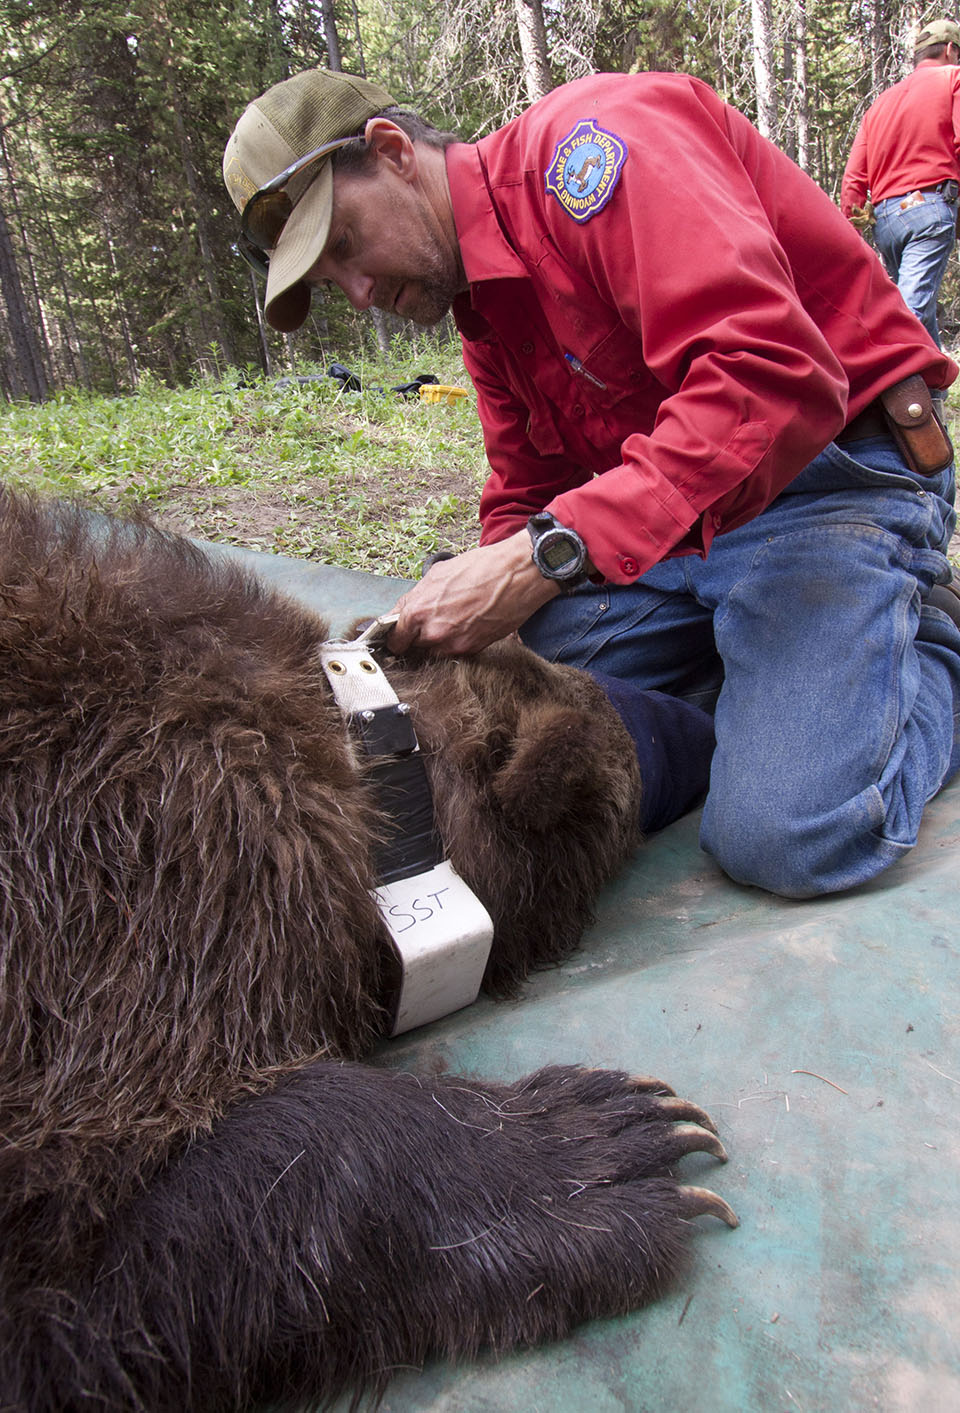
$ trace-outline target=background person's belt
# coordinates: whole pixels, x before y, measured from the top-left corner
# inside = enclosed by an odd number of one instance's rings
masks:
[[[941,194],[949,201],[956,201],[960,191],[960,183],[954,179],[946,179],[935,185],[919,188],[923,192],[929,192]]]
[[[914,188],[900,197],[895,195],[885,199],[880,204],[888,202],[896,202],[899,210],[904,211],[923,203],[926,194],[940,194],[949,204],[956,203],[960,190],[960,185],[956,180],[948,179],[936,184]]]

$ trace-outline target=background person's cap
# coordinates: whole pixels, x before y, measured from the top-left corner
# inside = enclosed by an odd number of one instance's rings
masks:
[[[240,212],[253,194],[293,163],[328,142],[362,132],[366,121],[395,103],[383,88],[359,77],[322,69],[311,69],[278,84],[248,105],[227,142],[223,162],[223,178],[232,199]],[[311,293],[303,278],[321,254],[329,230],[332,202],[332,170],[329,158],[304,172],[305,188],[282,232],[275,250],[270,252],[265,304],[266,319],[273,327],[285,332],[298,328],[308,316]],[[296,177],[291,194],[296,199]]]
[[[914,52],[930,45],[951,43],[960,48],[960,26],[956,22],[944,19],[932,21],[917,29],[914,35],[913,46]]]

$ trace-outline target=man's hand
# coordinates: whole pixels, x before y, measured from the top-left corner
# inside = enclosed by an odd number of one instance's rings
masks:
[[[397,654],[415,645],[443,655],[474,653],[515,631],[532,613],[559,592],[557,585],[543,577],[532,562],[530,537],[524,530],[508,539],[469,551],[451,559],[435,562],[423,579],[398,601],[393,610],[399,617],[387,644]]]

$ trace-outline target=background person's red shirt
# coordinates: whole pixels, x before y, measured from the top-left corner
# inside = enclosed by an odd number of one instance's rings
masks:
[[[883,92],[864,115],[850,152],[841,186],[841,211],[848,217],[854,205],[862,207],[869,191],[874,205],[886,199],[960,178],[960,66],[921,63],[907,79]]]

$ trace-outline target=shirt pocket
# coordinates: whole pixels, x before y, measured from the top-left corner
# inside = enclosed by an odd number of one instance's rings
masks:
[[[644,362],[642,341],[639,336],[621,323],[617,323],[600,337],[588,351],[579,355],[582,366],[581,376],[589,390],[590,400],[602,408],[612,407],[624,399],[631,398],[636,412],[647,410],[651,427],[660,404],[669,392],[652,374]]]

